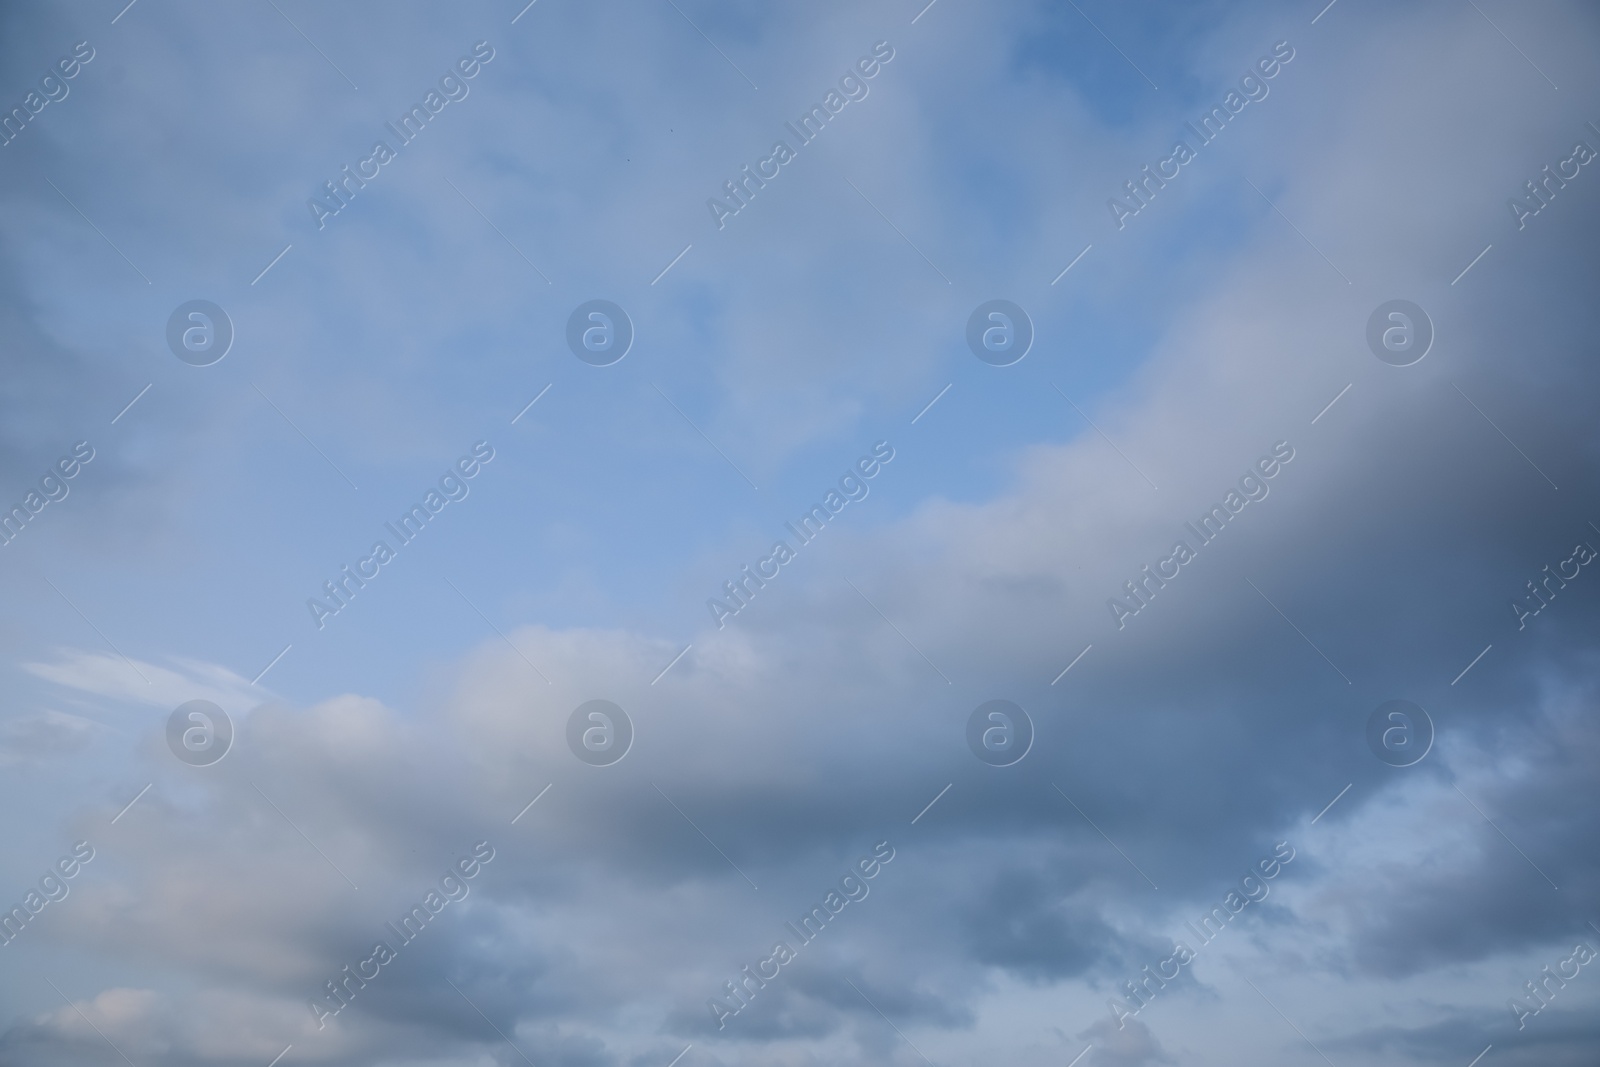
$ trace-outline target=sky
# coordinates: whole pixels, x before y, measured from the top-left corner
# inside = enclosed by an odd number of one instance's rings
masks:
[[[741,5],[715,0],[412,2],[89,0],[0,6],[0,723],[0,1064],[4,1067],[813,1067],[819,1065],[1578,1067],[1600,1051],[1600,506],[1595,235],[1600,224],[1600,12],[1575,0],[893,2]]]

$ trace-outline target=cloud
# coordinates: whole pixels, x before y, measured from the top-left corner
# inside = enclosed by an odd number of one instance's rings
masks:
[[[109,654],[60,647],[51,662],[23,663],[22,670],[64,689],[92,695],[112,703],[133,704],[171,709],[191,699],[207,699],[235,714],[243,713],[270,695],[222,666],[174,657],[171,668]]]
[[[1146,1026],[1137,1020],[1126,1020],[1123,1027],[1117,1028],[1110,1020],[1102,1019],[1077,1035],[1093,1044],[1095,1062],[1110,1067],[1148,1067],[1175,1062],[1165,1051]]]
[[[1082,15],[1043,4],[1000,20],[978,9],[729,13],[536,5],[517,25],[488,5],[398,23],[363,11],[289,12],[328,60],[273,11],[132,12],[29,164],[58,175],[90,156],[125,181],[72,190],[161,281],[147,296],[71,210],[12,189],[8,247],[58,248],[12,309],[32,353],[14,408],[30,443],[82,397],[69,384],[134,367],[181,416],[114,449],[155,501],[83,514],[129,554],[87,561],[51,543],[40,559],[83,564],[90,614],[136,658],[78,649],[45,621],[15,658],[32,707],[0,736],[9,767],[77,754],[88,785],[153,784],[114,825],[101,793],[63,789],[17,806],[29,835],[91,835],[104,856],[14,952],[59,960],[70,1008],[17,980],[0,1060],[63,1066],[105,1056],[84,1016],[136,1062],[264,1064],[290,1043],[305,1062],[663,1064],[679,1053],[740,1064],[914,1062],[915,1046],[1021,1063],[1062,1063],[1092,1042],[1091,1064],[1161,1064],[1196,1046],[1218,1061],[1263,1062],[1278,1037],[1212,1016],[1232,973],[1271,974],[1318,1042],[1440,1061],[1458,1036],[1575,1061],[1594,1036],[1555,1012],[1520,1046],[1497,1014],[1537,954],[1571,934],[1596,886],[1593,600],[1579,581],[1523,632],[1505,606],[1593,518],[1592,201],[1573,183],[1527,233],[1510,229],[1502,200],[1580,129],[1595,19],[1569,4],[1514,33],[1568,88],[1555,98],[1476,11],[1423,3],[1356,16],[1339,6],[1312,30],[1265,6],[1182,10],[1183,34],[1113,10],[1088,12],[1163,81],[1157,96]],[[397,501],[487,425],[513,434],[466,516],[312,638],[301,603]],[[870,499],[720,631],[702,600],[870,439],[900,450]],[[1300,50],[1272,91],[1123,232],[1109,229],[1103,200],[1280,32]],[[703,199],[880,34],[900,50],[864,99],[721,233],[708,228]],[[1236,935],[1123,1029],[1107,1022],[1104,999],[1283,838],[1303,854]],[[478,34],[501,51],[456,105],[324,231],[310,229],[303,201]],[[861,900],[721,1032],[704,1006],[877,840],[899,853]],[[308,1007],[478,840],[496,860],[324,1030]],[[1295,458],[1124,626],[1106,607],[1280,441]],[[162,354],[158,325],[203,280],[237,311],[240,349],[204,378]],[[616,294],[639,323],[639,350],[603,378],[552,343],[579,295]],[[1035,310],[1037,350],[1006,375],[970,359],[959,334],[970,306],[1007,291]],[[170,708],[202,697],[236,715],[236,749],[209,769],[172,761],[159,732]],[[1428,706],[1439,732],[1428,761],[1397,771],[1365,749],[1366,715],[1394,695]],[[970,709],[1001,694],[1027,707],[1038,734],[1027,760],[1002,770],[975,761],[962,736]],[[1435,316],[1436,350],[1413,368],[1388,367],[1364,349],[1366,315],[1402,293]],[[610,768],[581,764],[566,747],[567,716],[602,695],[628,710],[635,747]],[[303,628],[270,693],[219,664],[283,645],[261,603]],[[127,726],[103,745],[57,703]],[[550,382],[553,392],[512,432],[514,410]],[[763,489],[750,491],[715,451],[746,463]]]

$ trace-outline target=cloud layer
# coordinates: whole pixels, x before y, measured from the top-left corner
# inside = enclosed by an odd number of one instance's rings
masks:
[[[969,1063],[1466,1065],[1591,1063],[1600,976],[1544,980],[1582,942],[1600,948],[1594,576],[1559,572],[1580,541],[1600,547],[1592,362],[1595,201],[1589,169],[1540,187],[1549,204],[1520,222],[1506,201],[1600,135],[1592,10],[1344,1],[1318,13],[1258,4],[978,8],[951,1],[900,8],[481,4],[439,13],[350,6],[8,8],[0,54],[16,88],[81,39],[97,57],[1,154],[7,359],[0,469],[16,499],[74,441],[93,441],[97,462],[0,554],[13,699],[0,726],[11,902],[79,840],[97,857],[0,949],[0,1064],[332,1065]],[[479,439],[497,451],[462,503],[320,627],[304,602]],[[706,607],[880,440],[896,458],[732,618]],[[705,205],[866,55],[894,56],[722,229]],[[465,55],[494,56],[325,226],[306,205]],[[1293,58],[1122,227],[1107,204],[1269,55]],[[967,350],[967,316],[996,296],[1024,306],[1037,334],[1027,359],[995,368]],[[626,359],[595,368],[566,350],[567,315],[594,297],[620,303],[636,328]],[[193,368],[166,349],[171,309],[198,297],[221,304],[237,330],[225,360]],[[1033,745],[1013,766],[986,765],[967,744],[972,709],[1000,697],[1027,710]],[[200,768],[174,758],[167,717],[186,700],[212,701],[235,727],[227,757]],[[1367,347],[1368,317],[1397,297],[1423,307],[1435,334],[1425,359],[1395,367]],[[1427,709],[1431,748],[1397,768],[1369,748],[1369,717],[1393,698]],[[632,747],[610,766],[577,758],[569,717],[595,698],[625,709]],[[411,940],[390,929],[482,842],[494,856]],[[1280,847],[1294,852],[1257,903],[1229,905],[1243,874]],[[839,880],[876,848],[893,853],[858,894]],[[1177,976],[1151,979],[1179,940],[1196,952]],[[813,940],[797,927],[819,905],[830,917]]]

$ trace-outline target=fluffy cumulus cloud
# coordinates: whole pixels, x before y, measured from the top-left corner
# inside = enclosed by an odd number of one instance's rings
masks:
[[[1252,1064],[1580,1065],[1600,1048],[1597,656],[1600,457],[1592,420],[1596,201],[1600,21],[1582,4],[1206,4],[1136,12],[1105,3],[743,9],[712,1],[654,6],[485,3],[432,13],[349,6],[6,8],[3,102],[28,114],[0,151],[7,383],[0,393],[0,496],[26,513],[0,553],[9,700],[1,718],[0,1065],[399,1065]],[[973,307],[1000,296],[1027,309],[1033,349],[1010,367],[975,360],[964,335]],[[599,368],[568,351],[567,316],[596,297],[624,306],[635,331],[625,359]],[[192,298],[221,304],[236,332],[225,359],[196,368],[168,348],[168,316]],[[1425,309],[1428,354],[1404,367],[1369,346],[1369,317],[1396,298]],[[170,739],[174,708],[210,702],[232,725],[227,755],[204,766]],[[478,441],[495,457],[406,538],[392,527]],[[973,709],[1000,698],[1026,709],[1026,755],[999,767]],[[80,440],[97,458],[37,509],[25,499]],[[95,54],[40,108],[27,95],[81,41]],[[397,551],[375,575],[349,576],[378,538]],[[1426,709],[1406,722],[1372,717],[1390,699]],[[829,117],[808,139],[791,130],[817,104]],[[627,720],[572,717],[603,698]],[[1421,754],[1396,758],[1391,726]]]

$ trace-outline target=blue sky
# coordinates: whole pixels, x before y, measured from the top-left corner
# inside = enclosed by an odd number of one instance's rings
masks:
[[[1351,1063],[1526,1065],[1591,1063],[1600,980],[1587,966],[1521,1027],[1510,1001],[1584,942],[1599,949],[1593,576],[1586,565],[1520,626],[1513,602],[1600,531],[1593,396],[1595,169],[1585,163],[1521,226],[1506,201],[1600,135],[1595,12],[1575,3],[1260,4],[962,3],[742,7],[720,3],[211,4],[7,5],[0,102],[15,107],[81,41],[94,55],[0,152],[1,502],[18,502],[80,440],[95,456],[1,553],[3,904],[23,898],[79,840],[96,854],[0,953],[0,1064],[554,1064],[1053,1063]],[[480,840],[496,858],[338,1017],[319,1029],[311,999]],[[859,899],[721,1029],[706,1003],[880,841],[896,851]],[[1281,841],[1296,850],[1264,898],[1129,1020],[1107,1005]],[[494,457],[338,614],[319,627],[306,604],[481,441]],[[706,607],[879,441],[895,458],[724,627]],[[893,52],[852,101],[720,230],[706,205],[876,47]],[[475,48],[492,59],[323,227],[306,205]],[[1109,604],[1277,445],[1295,457],[1121,627]],[[997,769],[966,748],[967,716],[993,698],[1021,704],[1037,731],[1026,758]],[[623,306],[636,332],[625,359],[596,368],[566,348],[567,317],[593,298]],[[996,368],[967,349],[967,317],[992,298],[1020,304],[1036,332],[1025,359]],[[1426,708],[1436,737],[1420,763],[1395,769],[1367,747],[1368,717],[1393,698]],[[596,768],[567,747],[568,716],[596,698],[625,708],[636,734],[624,760]],[[196,368],[167,348],[167,319],[191,299],[221,305],[236,333],[224,359]],[[168,748],[168,717],[196,698],[218,704],[237,732],[225,759],[197,768]],[[1421,306],[1436,334],[1423,360],[1397,368],[1367,347],[1368,317],[1394,298]],[[1107,202],[1184,136],[1196,155],[1120,229]],[[1278,69],[1209,145],[1187,131],[1273,54]]]

